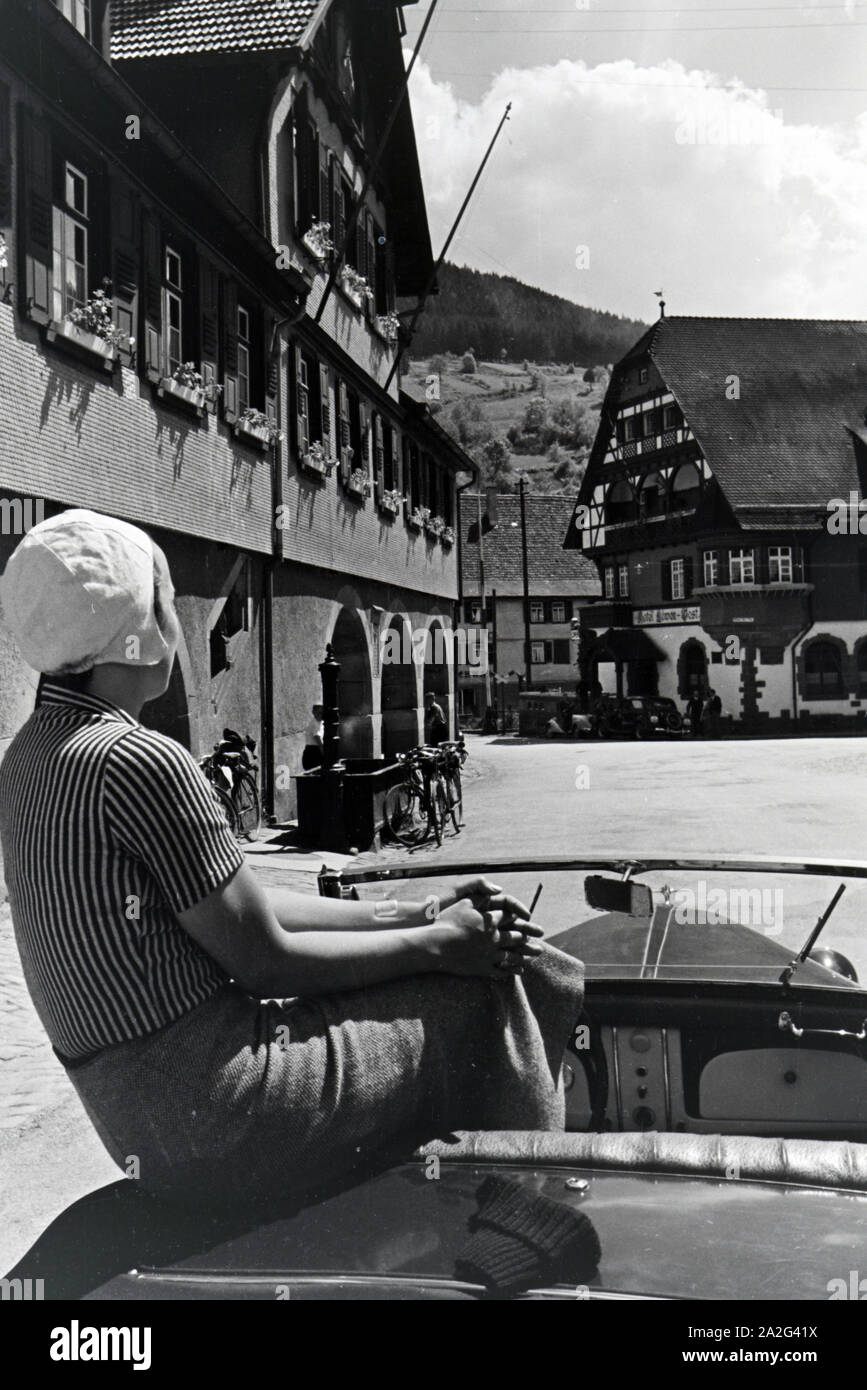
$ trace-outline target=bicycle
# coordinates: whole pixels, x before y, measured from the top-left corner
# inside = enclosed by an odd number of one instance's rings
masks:
[[[255,757],[256,742],[248,736],[243,737],[227,727],[223,732],[223,739],[215,745],[212,753],[201,760],[200,765],[214,792],[232,832],[236,837],[254,841],[258,839],[261,827],[261,805],[257,782],[258,766]]]
[[[463,825],[463,810],[461,770],[469,754],[461,735],[456,741],[443,743],[440,747],[441,751],[441,767],[446,793],[448,813],[455,833],[459,833]]]
[[[438,845],[442,844],[444,823],[449,813],[448,793],[440,767],[439,749],[417,747],[404,754],[398,754],[397,759],[404,767],[404,779],[389,790],[385,798],[383,812],[385,823],[392,836],[401,843],[411,847],[421,844],[433,830]]]

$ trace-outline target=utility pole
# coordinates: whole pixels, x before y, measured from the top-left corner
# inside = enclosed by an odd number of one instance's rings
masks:
[[[532,661],[532,650],[530,630],[530,597],[525,495],[526,491],[527,475],[522,473],[519,480],[520,513],[521,521],[524,618],[524,659],[526,683],[526,689],[531,689]]]

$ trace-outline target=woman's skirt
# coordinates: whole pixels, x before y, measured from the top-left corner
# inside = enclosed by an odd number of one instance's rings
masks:
[[[522,978],[507,976],[502,982],[448,975],[415,976],[361,990],[289,1001],[262,1002],[229,984],[205,1003],[155,1034],[109,1048],[68,1074],[111,1157],[129,1175],[154,1192],[209,1201],[246,1196],[255,1204],[306,1195],[403,1146],[407,1154],[418,1144],[458,1129],[563,1129],[565,1111],[560,1072],[564,1050],[583,1003],[583,966],[548,945],[528,964]]]

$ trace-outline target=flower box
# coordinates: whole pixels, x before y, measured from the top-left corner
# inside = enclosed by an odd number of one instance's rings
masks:
[[[234,424],[233,429],[235,436],[245,442],[251,443],[262,450],[266,450],[271,447],[272,442],[272,428],[267,424],[263,425],[246,420],[242,417]]]
[[[430,514],[428,509],[419,507],[411,508],[407,502],[406,515],[406,521],[408,526],[413,530],[420,531],[425,527]]]
[[[50,322],[46,330],[46,340],[58,347],[69,349],[77,355],[110,372],[113,371],[119,360],[119,353],[116,345],[100,335],[82,329],[68,320]]]
[[[388,342],[393,344],[397,343],[400,329],[400,321],[396,313],[390,313],[385,315],[377,315],[374,320],[374,326],[377,332]]]
[[[440,537],[441,541],[444,546],[452,546],[455,542],[455,533],[452,527],[448,526],[445,526]]]
[[[371,489],[370,479],[363,469],[354,469],[349,475],[345,484],[347,492],[361,500],[365,499],[370,493]]]
[[[206,393],[205,388],[186,385],[169,376],[160,378],[157,389],[157,394],[161,399],[166,399],[201,418],[205,415]]]
[[[314,223],[302,238],[302,244],[304,248],[313,259],[320,263],[324,262],[335,249],[330,237],[330,223]]]
[[[320,445],[314,444],[300,455],[300,464],[303,469],[324,481],[331,473],[336,465],[336,459],[326,457]]]
[[[394,516],[399,514],[401,497],[397,490],[384,490],[380,495],[378,499],[378,505],[380,510]]]
[[[351,267],[345,266],[341,272],[341,285],[344,293],[358,310],[362,310],[366,300],[373,299],[373,294],[364,276]]]
[[[435,537],[440,537],[445,529],[445,524],[441,517],[429,515],[426,520],[426,529],[429,534]]]

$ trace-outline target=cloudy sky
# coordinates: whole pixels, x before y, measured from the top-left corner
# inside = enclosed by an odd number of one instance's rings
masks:
[[[440,246],[508,101],[513,111],[449,257],[460,264],[506,273],[587,305],[651,320],[657,312],[654,290],[664,288],[669,313],[867,319],[867,0],[799,6],[779,0],[763,6],[746,0],[712,8],[705,0],[684,0],[678,5],[632,0],[440,0],[410,89],[436,251]],[[412,47],[430,0],[404,10]]]

